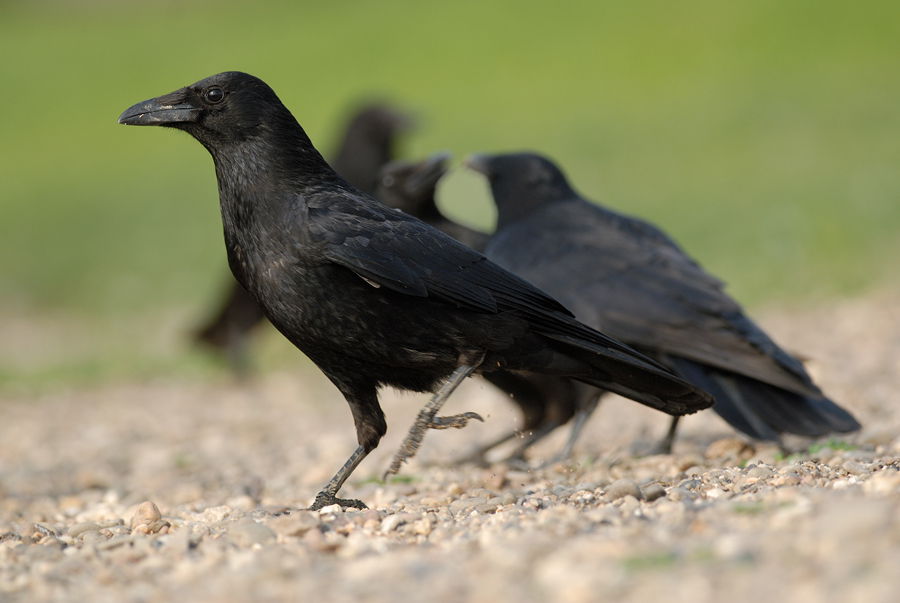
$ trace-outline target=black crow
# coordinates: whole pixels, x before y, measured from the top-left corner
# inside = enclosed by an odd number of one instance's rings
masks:
[[[358,189],[369,194],[374,194],[380,168],[394,158],[396,140],[399,133],[410,127],[413,121],[407,116],[382,104],[369,104],[356,111],[348,122],[337,151],[330,164],[345,180]],[[209,321],[195,332],[197,340],[219,350],[228,358],[231,365],[239,374],[247,369],[247,347],[251,333],[259,324],[265,321],[265,314],[252,296],[231,277],[229,293],[221,307]]]
[[[487,257],[553,295],[580,320],[650,356],[715,397],[714,410],[736,429],[756,439],[778,441],[781,433],[811,436],[858,430],[861,426],[850,414],[823,395],[799,361],[778,347],[723,290],[723,283],[706,272],[659,229],[642,220],[613,212],[580,198],[554,163],[540,155],[526,153],[490,156],[471,156],[466,164],[487,177],[498,212],[497,227],[485,250]],[[586,405],[581,405],[569,446],[595,405],[601,390]],[[676,418],[660,448],[669,451],[675,431]]]
[[[256,299],[273,325],[321,369],[346,398],[354,419],[359,447],[315,499],[312,509],[332,504],[365,508],[360,501],[336,498],[343,483],[386,432],[386,422],[376,394],[382,385],[420,392],[438,390],[419,416],[391,469],[413,454],[428,428],[461,427],[474,413],[445,418],[435,416],[451,391],[469,374],[503,369],[564,375],[622,394],[666,413],[680,415],[711,406],[712,397],[620,343],[577,322],[556,300],[424,222],[385,206],[347,183],[327,164],[293,116],[264,82],[242,72],[226,72],[131,107],[119,117],[119,124],[158,125],[181,129],[196,138],[212,155],[216,171],[228,261],[236,278]]]
[[[437,206],[435,197],[437,184],[447,171],[448,153],[437,153],[421,161],[397,160],[383,166],[379,175],[379,182],[374,195],[376,199],[389,207],[398,209],[423,221],[476,251],[482,252],[490,236],[454,221],[444,216]]]
[[[521,434],[525,434],[525,439],[508,455],[507,460],[522,459],[527,448],[544,436],[573,418],[577,410],[597,397],[594,388],[566,378],[547,375],[493,371],[482,376],[508,395],[522,412],[522,427],[478,448],[466,460],[486,465],[485,455],[492,449]],[[436,186],[447,170],[448,153],[438,153],[421,161],[400,160],[391,162],[382,168],[375,196],[380,202],[416,217],[479,252],[483,252],[490,236],[456,222],[443,214],[436,204]]]

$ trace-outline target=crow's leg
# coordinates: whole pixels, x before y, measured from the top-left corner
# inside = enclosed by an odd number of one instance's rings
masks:
[[[569,437],[563,447],[558,454],[547,461],[550,464],[566,460],[571,457],[575,444],[581,432],[587,421],[598,405],[600,393],[588,393],[586,397],[581,399],[578,405],[578,409],[572,421],[572,426]]]
[[[524,439],[504,460],[505,462],[516,461],[525,461],[524,455],[526,450],[560,426],[558,423],[546,423],[530,433]]]
[[[464,428],[470,419],[484,420],[475,413],[470,412],[448,417],[435,417],[446,400],[459,384],[477,368],[483,358],[483,354],[477,361],[467,364],[461,364],[450,376],[433,397],[419,413],[414,424],[384,475],[384,480],[389,475],[397,473],[404,462],[415,455],[428,429]]]
[[[514,438],[522,436],[524,433],[518,430],[513,430],[505,435],[489,443],[478,448],[470,454],[458,460],[461,463],[472,463],[486,468],[490,463],[485,459],[488,452]]]
[[[650,450],[650,454],[671,454],[675,436],[676,435],[677,427],[680,417],[677,416],[673,417],[669,428],[665,436]]]
[[[353,499],[341,499],[336,497],[337,493],[348,478],[365,457],[368,453],[363,446],[359,446],[328,484],[317,495],[309,510],[317,510],[329,505],[338,504],[343,508],[351,507],[361,509],[367,509],[367,506],[359,500]]]

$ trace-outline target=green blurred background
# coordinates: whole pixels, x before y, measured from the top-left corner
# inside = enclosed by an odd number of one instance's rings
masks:
[[[312,2],[30,1],[0,3],[0,333],[0,387],[29,389],[103,379],[222,374],[216,364],[189,344],[186,333],[210,313],[227,281],[213,165],[203,147],[179,132],[116,126],[116,117],[130,105],[225,70],[245,70],[269,82],[327,156],[351,108],[366,98],[385,99],[417,114],[419,126],[400,146],[407,157],[448,149],[459,159],[471,151],[539,150],[558,160],[582,194],[612,207],[650,219],[668,231],[701,263],[730,284],[730,293],[752,309],[764,303],[801,304],[891,286],[900,272],[900,3],[876,2],[584,2],[472,1],[438,3],[379,0]],[[440,201],[449,213],[481,228],[492,228],[493,212],[484,183],[472,174],[455,172],[440,189]],[[299,362],[274,333],[265,335],[256,361],[264,365]]]

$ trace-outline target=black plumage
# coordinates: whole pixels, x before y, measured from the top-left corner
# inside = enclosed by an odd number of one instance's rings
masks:
[[[402,212],[390,209],[348,184],[323,159],[292,115],[264,82],[244,73],[226,72],[127,109],[118,119],[121,124],[167,126],[188,132],[209,151],[215,162],[228,261],[237,280],[253,295],[275,327],[310,358],[345,396],[353,415],[359,447],[316,498],[313,508],[336,503],[346,506],[365,506],[360,502],[335,497],[344,482],[386,432],[386,422],[377,397],[378,388],[387,385],[418,392],[440,390],[420,416],[399,460],[413,453],[425,429],[447,425],[435,413],[458,382],[471,373],[507,369],[568,376],[617,392],[674,415],[692,412],[712,405],[711,397],[623,345],[573,319],[563,307],[536,288],[443,233]]]
[[[551,294],[584,322],[634,347],[715,396],[714,410],[736,429],[758,440],[777,440],[782,433],[813,436],[857,430],[860,426],[850,414],[827,398],[812,381],[800,362],[776,345],[723,290],[723,283],[706,272],[663,232],[647,222],[604,209],[579,197],[553,162],[536,154],[473,156],[466,164],[487,177],[498,211],[497,229],[484,251],[488,257]],[[663,448],[669,448],[674,434],[674,423]],[[593,410],[594,403],[582,408],[582,415]]]
[[[485,457],[488,451],[522,434],[524,438],[509,455],[507,460],[522,459],[527,448],[558,427],[570,421],[579,409],[597,398],[594,388],[564,377],[504,371],[493,371],[482,376],[508,395],[522,413],[521,427],[479,447],[467,460],[486,465]],[[375,197],[384,204],[414,216],[477,251],[482,252],[489,241],[489,235],[461,224],[445,216],[436,205],[436,186],[447,171],[448,154],[439,153],[420,161],[400,160],[391,162],[382,168]],[[568,445],[559,456],[568,456],[570,451]]]
[[[382,104],[370,104],[358,109],[348,121],[336,153],[329,163],[334,170],[353,186],[368,194],[374,194],[380,169],[394,158],[396,142],[399,133],[412,126],[411,118]],[[223,353],[238,373],[243,372],[247,369],[248,357],[247,348],[253,331],[266,319],[261,307],[239,282],[230,277],[231,283],[224,301],[212,317],[194,333],[197,340]]]

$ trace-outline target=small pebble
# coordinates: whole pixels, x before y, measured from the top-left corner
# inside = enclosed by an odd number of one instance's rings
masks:
[[[611,501],[630,495],[631,496],[638,500],[643,500],[644,497],[638,484],[632,480],[624,479],[619,479],[608,487],[606,491],[606,497]]]
[[[81,522],[73,525],[68,528],[67,533],[68,535],[76,538],[87,532],[99,532],[101,528],[98,524],[91,522]]]
[[[152,501],[147,501],[138,506],[136,511],[130,522],[130,527],[133,529],[140,525],[149,525],[161,519],[161,514],[157,506]]]
[[[650,484],[642,488],[642,491],[644,499],[651,502],[663,497],[666,495],[666,490],[661,485],[657,484]]]
[[[770,469],[762,465],[758,465],[748,470],[748,476],[760,478],[765,478],[774,475],[774,472]]]
[[[319,515],[338,514],[343,513],[344,511],[340,504],[334,503],[336,504],[325,506],[318,510]]]
[[[676,487],[671,489],[668,493],[668,498],[674,501],[693,500],[697,499],[698,495],[695,493],[682,487]]]
[[[690,490],[694,490],[698,488],[702,485],[702,481],[697,478],[692,478],[681,481],[678,485],[679,488]]]
[[[850,474],[860,476],[869,475],[868,469],[860,463],[853,460],[849,460],[843,463],[842,468]]]
[[[402,524],[406,523],[406,519],[403,514],[395,514],[387,517],[381,522],[380,531],[386,534],[395,530]]]

